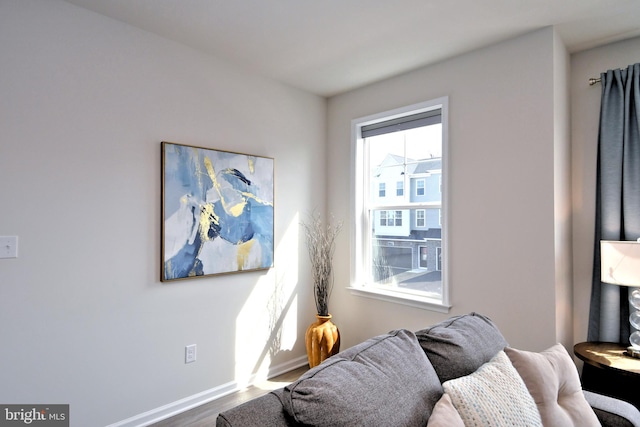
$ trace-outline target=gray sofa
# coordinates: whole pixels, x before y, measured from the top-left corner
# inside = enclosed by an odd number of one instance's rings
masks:
[[[508,349],[508,344],[494,323],[488,317],[475,313],[453,317],[434,326],[415,332],[399,330],[367,340],[326,360],[320,365],[308,371],[290,385],[219,414],[216,425],[220,427],[319,426],[417,426],[458,425],[442,411],[451,400],[444,391],[464,390],[467,379],[473,379]],[[550,369],[569,371],[576,378],[574,383],[534,374],[545,388],[552,384],[553,402],[547,402],[532,390],[525,397],[538,404],[542,417],[540,425],[567,425],[572,417],[571,425],[601,425],[614,427],[633,426],[640,427],[640,412],[630,404],[613,398],[584,391],[580,387],[575,365],[568,369],[554,359],[559,353],[530,353],[514,351],[525,358],[513,363],[516,368],[529,358],[545,365],[550,359]],[[481,395],[504,391],[504,408],[513,410],[517,417],[521,411],[515,408],[517,398],[514,389],[502,390],[490,385],[473,395]],[[522,375],[527,387],[536,387],[528,382],[533,380]],[[561,355],[562,360],[569,360],[567,355]]]

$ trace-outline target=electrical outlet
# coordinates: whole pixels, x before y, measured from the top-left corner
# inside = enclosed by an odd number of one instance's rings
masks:
[[[18,254],[18,236],[0,236],[0,258],[17,258]]]
[[[196,352],[197,348],[196,344],[192,344],[185,347],[185,363],[192,363],[196,361]]]

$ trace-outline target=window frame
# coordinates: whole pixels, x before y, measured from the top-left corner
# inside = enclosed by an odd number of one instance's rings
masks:
[[[351,269],[349,291],[355,295],[395,303],[448,314],[451,307],[449,302],[450,288],[448,273],[449,253],[449,207],[448,186],[449,177],[448,98],[446,96],[352,120],[351,125],[351,239]],[[372,196],[365,194],[369,180],[365,177],[369,170],[369,165],[365,164],[364,141],[361,135],[361,128],[364,126],[418,113],[437,109],[441,109],[442,143],[442,166],[441,185],[442,193],[441,206],[442,228],[441,241],[442,261],[442,287],[441,298],[433,298],[421,292],[397,288],[386,288],[364,282],[364,269],[369,268],[365,263],[366,257],[364,251],[368,251],[368,237],[364,234],[368,223],[366,207],[367,200]]]
[[[380,227],[386,227],[388,222],[388,216],[387,211],[383,210],[381,212],[380,210],[379,223]]]
[[[394,210],[394,222],[393,226],[398,227],[402,227],[403,218],[402,211],[400,210]]]
[[[422,228],[426,227],[426,209],[417,209],[416,212],[416,222],[415,224],[416,228]],[[422,221],[422,225],[418,224],[421,219]]]
[[[420,178],[415,180],[416,186],[415,188],[416,192],[416,197],[424,196],[426,191],[426,181],[424,178]],[[422,192],[419,191],[422,190]]]

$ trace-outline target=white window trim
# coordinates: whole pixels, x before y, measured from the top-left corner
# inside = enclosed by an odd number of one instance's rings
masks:
[[[354,295],[400,304],[443,313],[448,313],[451,307],[449,296],[450,285],[448,280],[449,270],[449,223],[448,219],[450,215],[448,191],[449,172],[448,109],[448,97],[442,97],[433,100],[372,115],[352,120],[351,125],[351,187],[350,191],[352,232],[350,237],[352,250],[350,255],[351,259],[350,285],[347,289]],[[422,293],[418,294],[404,290],[378,287],[373,285],[365,286],[361,274],[364,256],[362,251],[356,248],[364,248],[365,238],[363,234],[364,211],[365,195],[357,193],[357,189],[363,189],[364,171],[370,169],[363,162],[363,147],[360,136],[360,128],[365,125],[406,115],[415,112],[430,110],[439,106],[443,109],[441,118],[443,137],[443,162],[442,166],[444,178],[442,182],[442,206],[447,216],[442,218],[442,292],[441,298],[434,298]]]

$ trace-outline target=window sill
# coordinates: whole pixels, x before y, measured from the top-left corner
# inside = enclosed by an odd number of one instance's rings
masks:
[[[443,313],[449,313],[451,306],[440,302],[431,298],[399,292],[395,292],[391,290],[385,290],[376,288],[364,287],[346,287],[353,295],[400,304],[422,309]]]

